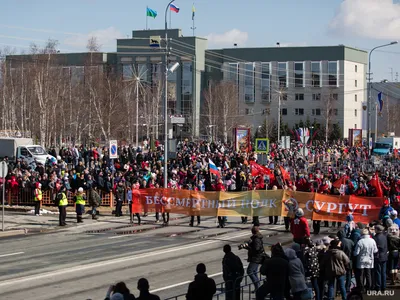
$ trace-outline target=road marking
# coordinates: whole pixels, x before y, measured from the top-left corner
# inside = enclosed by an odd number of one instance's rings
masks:
[[[210,240],[203,242],[197,243],[156,251],[125,257],[89,264],[81,266],[72,267],[68,269],[64,269],[45,273],[11,279],[0,282],[0,287],[11,285],[17,285],[26,282],[46,278],[58,276],[63,275],[70,273],[78,273],[81,271],[93,269],[99,267],[103,267],[116,264],[124,262],[137,260],[154,256],[157,256],[169,253],[198,247],[222,242],[223,241],[217,240]],[[248,236],[250,235],[249,231],[244,233],[224,238],[224,241],[233,239],[244,236]],[[275,229],[283,226],[276,226],[268,229]],[[262,230],[259,232],[268,231],[266,230]]]
[[[161,288],[150,291],[152,293],[154,293],[166,290],[180,286],[191,283],[193,281],[185,281],[180,283],[179,283],[168,286]],[[224,274],[221,272],[220,272],[213,274],[207,276],[210,278],[214,277]]]
[[[12,253],[0,255],[0,259],[2,257],[5,257],[17,255],[24,254],[24,252],[15,252],[17,253]]]

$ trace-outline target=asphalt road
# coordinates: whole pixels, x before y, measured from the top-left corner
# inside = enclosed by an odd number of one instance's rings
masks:
[[[196,265],[201,262],[206,263],[208,275],[214,278],[217,283],[222,282],[221,272],[222,246],[227,243],[231,244],[234,252],[241,257],[245,266],[247,251],[237,251],[237,245],[249,239],[251,224],[242,225],[239,218],[229,218],[228,227],[221,229],[216,228],[215,218],[204,218],[200,226],[188,227],[188,218],[174,219],[169,227],[163,227],[159,224],[154,224],[154,217],[147,218],[148,224],[133,227],[128,225],[128,219],[123,217],[117,219],[110,217],[99,222],[66,228],[52,233],[0,239],[0,299],[23,299],[38,300],[61,299],[103,299],[110,284],[114,284],[119,281],[124,281],[134,295],[139,295],[136,286],[138,279],[144,277],[149,280],[151,289],[163,299],[186,292],[188,284],[194,278]],[[289,242],[292,234],[284,233],[284,225],[263,225],[262,229],[265,236],[264,242],[271,245],[277,242]],[[261,222],[266,223],[268,218],[262,218]]]

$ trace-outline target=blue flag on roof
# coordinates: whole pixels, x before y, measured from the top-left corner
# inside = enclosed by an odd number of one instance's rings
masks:
[[[378,95],[378,99],[377,99],[379,107],[379,112],[382,112],[384,102],[383,101],[382,96],[382,92],[379,92]]]

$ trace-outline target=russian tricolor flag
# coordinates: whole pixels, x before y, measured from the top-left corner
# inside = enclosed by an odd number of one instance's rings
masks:
[[[178,13],[179,13],[180,9],[179,7],[173,4],[170,4],[170,10],[175,12]]]
[[[220,178],[221,176],[220,172],[216,166],[210,158],[209,160],[209,169],[210,173],[215,174],[216,176]]]

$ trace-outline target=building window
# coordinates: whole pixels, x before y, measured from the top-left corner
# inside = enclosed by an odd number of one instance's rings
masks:
[[[328,82],[329,86],[338,86],[338,65],[337,61],[331,61],[329,62],[328,63]]]
[[[302,94],[297,94],[296,92],[295,96],[295,100],[297,101],[300,100],[304,100],[304,94],[300,93]]]
[[[123,73],[122,71],[123,78],[124,80],[129,79],[131,79],[133,76],[133,68],[131,64],[123,64]]]
[[[332,116],[332,115],[337,116],[338,114],[338,109],[330,109],[329,111],[329,115]]]
[[[137,67],[135,76],[139,77],[141,80],[148,81],[148,69],[147,64],[138,64]]]
[[[358,96],[359,95],[355,94],[355,102],[359,101],[358,100]]]
[[[357,109],[355,109],[354,112],[354,116],[357,117]]]
[[[312,94],[312,100],[315,101],[320,101],[321,99],[321,94],[319,93],[315,93],[317,94]]]
[[[288,86],[287,75],[287,63],[285,62],[283,63],[278,63],[278,73],[279,87],[286,87]]]
[[[151,81],[154,85],[156,82],[160,82],[162,78],[162,65],[160,64],[152,64],[151,69],[152,67],[151,79]]]
[[[338,99],[338,94],[336,93],[334,94],[331,95],[331,96],[333,100],[337,101]]]
[[[312,109],[312,115],[319,116],[321,115],[321,109]]]
[[[285,93],[281,93],[280,96],[281,96],[281,100],[282,100],[286,101],[288,98],[287,94]]]
[[[295,87],[304,87],[304,63],[302,62],[296,62],[294,63],[295,81]]]
[[[321,85],[321,63],[319,62],[311,62],[311,73],[312,87],[320,87]]]
[[[238,84],[239,78],[239,72],[238,63],[229,63],[227,70],[226,78],[230,81],[235,82],[233,83]]]
[[[357,80],[355,80],[355,87],[357,87]]]
[[[181,100],[182,106],[181,104],[182,109],[181,113],[188,116],[192,114],[192,103],[193,91],[192,93],[193,87],[193,79],[192,66],[192,62],[183,62],[182,64],[182,68],[181,93]]]
[[[354,124],[354,128],[357,129],[357,124]]]
[[[283,108],[282,110],[281,108],[281,114],[283,115],[287,115],[287,108]]]
[[[304,115],[304,109],[302,108],[296,108],[295,111],[295,115]]]
[[[270,101],[270,64],[268,63],[262,63],[261,66],[261,93],[262,93],[261,97],[263,101]]]
[[[355,72],[359,71],[358,70],[358,66],[356,64],[355,66]]]
[[[245,101],[248,102],[254,102],[255,100],[255,76],[254,71],[255,73],[254,67],[254,63],[246,63],[245,66]]]

